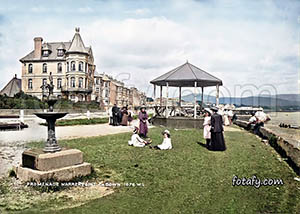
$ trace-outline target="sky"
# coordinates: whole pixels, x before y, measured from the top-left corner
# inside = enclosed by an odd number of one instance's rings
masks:
[[[0,0],[0,90],[16,74],[21,77],[21,64],[18,60],[33,50],[33,38],[41,36],[45,42],[56,42],[72,40],[76,27],[80,27],[80,33],[86,46],[92,46],[93,52],[98,73],[105,73],[125,82],[126,86],[134,86],[143,91],[149,96],[153,96],[153,87],[149,82],[153,79],[188,61],[192,64],[223,80],[220,96],[230,96],[235,97],[266,94],[300,93],[299,56],[300,1],[292,0],[288,1],[274,0],[235,1],[223,0],[124,0],[67,0],[63,1],[55,0],[49,1],[27,0]],[[214,95],[215,87],[204,88],[206,94]],[[178,95],[177,89],[170,89],[169,94],[174,97]],[[192,88],[183,89],[183,95],[194,92]]]

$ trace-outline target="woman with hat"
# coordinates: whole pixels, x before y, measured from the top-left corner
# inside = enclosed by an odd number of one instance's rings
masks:
[[[203,137],[206,141],[206,147],[209,148],[210,146],[211,134],[210,129],[211,131],[211,113],[212,113],[210,109],[206,108],[203,110],[205,110],[205,114],[203,126]]]
[[[160,150],[167,150],[172,149],[172,145],[170,136],[170,132],[167,130],[166,130],[163,132],[162,133],[164,137],[164,139],[162,143],[162,144],[152,147],[150,145],[150,148],[152,148]]]
[[[226,150],[225,142],[223,134],[224,129],[223,128],[223,123],[222,116],[217,113],[218,112],[218,108],[214,107],[210,109],[214,112],[212,116],[211,117],[211,139],[210,148],[208,149],[215,151],[222,151]]]
[[[139,133],[141,137],[147,138],[148,128],[147,119],[148,121],[148,116],[145,110],[145,107],[142,107],[138,117],[139,119]]]

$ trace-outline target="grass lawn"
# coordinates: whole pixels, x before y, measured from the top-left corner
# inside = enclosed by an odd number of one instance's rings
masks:
[[[100,124],[108,123],[109,122],[109,118],[92,118],[90,119],[80,119],[60,120],[56,121],[56,126],[68,126],[83,125]],[[47,126],[47,123],[41,123],[41,125],[43,125]]]
[[[123,186],[116,188],[113,194],[90,202],[80,207],[56,211],[52,211],[48,213],[81,213],[173,213],[300,213],[300,182],[294,180],[295,174],[285,163],[278,160],[278,156],[270,147],[263,144],[253,135],[237,128],[225,133],[227,148],[226,152],[213,152],[207,150],[196,142],[204,142],[201,130],[171,130],[172,142],[175,149],[168,151],[159,151],[146,148],[135,148],[127,146],[127,141],[130,137],[130,133],[82,139],[60,141],[61,145],[73,148],[77,148],[84,152],[85,161],[92,163],[96,170],[98,176],[108,179],[113,182],[124,183],[143,183],[145,187],[127,187]],[[281,186],[262,186],[258,188],[251,186],[232,187],[232,179],[234,175],[240,177],[251,177],[255,174],[259,179],[270,178],[281,178],[285,183]],[[162,128],[152,128],[149,135],[153,140],[153,145],[162,142],[161,134]],[[26,213],[40,213],[45,207],[35,206],[26,210]],[[52,201],[48,205],[49,209],[55,201]],[[42,144],[33,144],[38,147]]]

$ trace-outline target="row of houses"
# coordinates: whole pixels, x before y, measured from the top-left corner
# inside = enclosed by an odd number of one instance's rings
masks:
[[[44,42],[42,37],[38,37],[34,38],[34,50],[19,60],[22,64],[22,73],[21,84],[17,84],[24,93],[40,98],[47,97],[47,92],[46,85],[49,84],[49,76],[52,76],[54,87],[53,93],[58,98],[62,98],[71,100],[75,102],[82,101],[95,101],[99,102],[101,107],[107,107],[116,104],[119,106],[126,105],[135,107],[145,104],[146,95],[133,87],[129,88],[123,83],[105,74],[100,74],[96,72],[96,67],[93,54],[92,47],[85,46],[81,37],[79,28],[75,28],[75,34],[70,42]],[[18,80],[15,76],[12,81],[1,90],[0,94],[6,94],[10,96],[8,92],[10,85]]]
[[[144,92],[140,92],[137,88],[133,87],[126,87],[124,82],[119,81],[108,75],[103,73],[99,74],[96,73],[94,77],[94,87],[92,95],[92,100],[99,102],[101,106],[107,107],[117,103],[117,106],[124,106],[128,105],[129,106],[136,107],[141,106],[146,104],[146,95]]]

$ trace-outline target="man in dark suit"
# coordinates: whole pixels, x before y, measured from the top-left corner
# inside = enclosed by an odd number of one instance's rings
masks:
[[[112,109],[113,119],[113,126],[117,126],[118,124],[118,115],[119,109],[115,103]]]
[[[224,129],[223,128],[223,120],[221,115],[217,114],[218,108],[214,107],[211,110],[214,112],[212,116],[211,117],[211,141],[210,148],[208,149],[215,151],[225,151],[226,149],[223,133]]]

